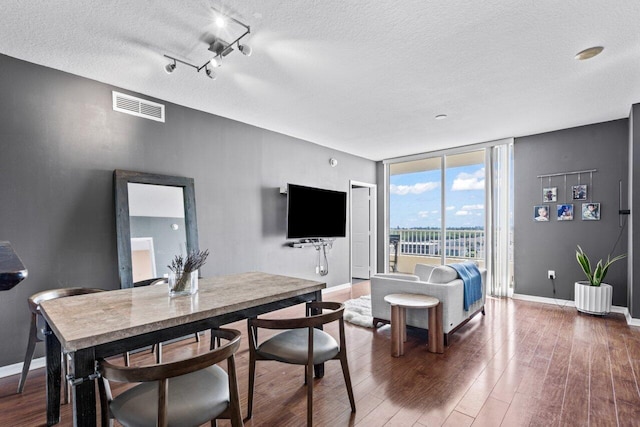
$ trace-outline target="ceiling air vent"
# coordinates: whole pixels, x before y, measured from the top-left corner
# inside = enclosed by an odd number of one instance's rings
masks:
[[[163,105],[139,98],[113,91],[113,110],[132,115],[145,118],[156,121],[165,122],[165,106]]]

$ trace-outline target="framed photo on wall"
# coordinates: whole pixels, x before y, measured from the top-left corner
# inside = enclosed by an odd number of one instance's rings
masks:
[[[538,222],[548,222],[549,220],[549,205],[536,205],[538,206],[534,206],[534,220]]]
[[[572,195],[574,200],[587,200],[587,185],[574,185],[576,186],[572,186]]]
[[[600,220],[600,203],[590,202],[592,203],[582,203],[582,214],[581,219],[587,221],[596,220]]]
[[[558,204],[557,207],[557,220],[560,221],[569,221],[573,220],[573,204]]]
[[[543,202],[553,202],[557,201],[557,187],[545,187],[547,188],[543,188]]]

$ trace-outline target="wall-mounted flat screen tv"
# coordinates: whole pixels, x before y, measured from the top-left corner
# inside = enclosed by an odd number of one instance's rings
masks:
[[[347,196],[346,192],[329,190],[292,184],[288,184],[287,191],[287,239],[298,239],[307,238],[311,239],[326,238],[346,237],[346,224]]]

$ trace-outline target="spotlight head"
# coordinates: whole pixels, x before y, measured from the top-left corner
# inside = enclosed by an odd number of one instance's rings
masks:
[[[225,27],[227,22],[226,21],[225,17],[221,15],[218,15],[215,19],[215,23],[218,28],[223,28]]]
[[[222,66],[221,59],[219,56],[214,56],[216,57],[211,58],[210,62],[209,60],[211,66],[215,68]]]
[[[170,74],[174,71],[176,67],[176,62],[168,64],[164,67],[166,73],[169,74]]]
[[[210,79],[215,80],[217,77],[216,73],[212,70],[208,68],[205,69],[206,74]]]
[[[242,54],[243,54],[248,57],[251,56],[252,52],[252,50],[250,46],[245,44],[238,44],[238,48]]]

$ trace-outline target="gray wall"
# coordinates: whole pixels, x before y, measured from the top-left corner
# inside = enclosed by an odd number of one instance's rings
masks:
[[[26,300],[33,293],[50,288],[78,286],[114,289],[119,288],[116,245],[112,175],[114,168],[191,177],[195,179],[196,202],[200,249],[208,248],[211,254],[201,273],[206,276],[249,271],[263,271],[326,281],[330,287],[350,281],[348,239],[338,239],[329,255],[329,276],[321,277],[315,274],[316,253],[313,248],[295,249],[284,246],[286,199],[277,189],[289,182],[338,190],[348,191],[349,179],[375,183],[375,163],[370,161],[287,136],[162,101],[166,106],[166,123],[159,123],[112,111],[112,89],[121,89],[4,56],[0,56],[0,222],[0,240],[9,240],[29,270],[29,277],[13,290],[0,293],[0,366],[22,361],[26,347],[29,316]],[[218,82],[210,83],[206,92],[214,96]],[[330,156],[339,160],[338,167],[332,168],[329,164]],[[43,355],[41,345],[36,356]]]
[[[621,233],[621,237],[614,254],[627,253],[627,230],[619,228],[619,180],[623,181],[623,192],[627,192],[628,178],[628,120],[623,119],[515,139],[514,147],[515,178],[515,241],[515,293],[572,300],[574,281],[585,279],[575,259],[575,245],[579,244],[592,259],[606,258]],[[592,201],[601,203],[601,221],[581,221],[580,216],[581,201],[571,201],[571,186],[577,183],[577,175],[567,176],[567,192],[566,203],[574,203],[575,215],[574,221],[557,221],[554,216],[556,203],[543,203],[550,205],[552,217],[548,223],[533,221],[533,206],[542,204],[541,183],[537,176],[542,174],[573,171],[586,169],[598,169],[593,175],[593,187],[589,187]],[[611,267],[605,281],[614,286],[613,305],[627,306],[627,260],[621,260]],[[565,201],[564,177],[552,178],[551,186],[558,187],[558,204]],[[553,282],[547,278],[547,270],[556,270],[555,291]],[[581,183],[589,185],[589,175],[582,175]],[[543,179],[543,186],[548,187],[548,179]]]
[[[147,278],[162,277],[170,271],[168,267],[176,255],[186,255],[186,243],[185,218],[130,216],[130,226],[131,238],[145,237],[149,237],[153,238],[155,264],[156,264],[156,276]],[[174,224],[178,225],[178,229],[174,230],[170,227]]]

